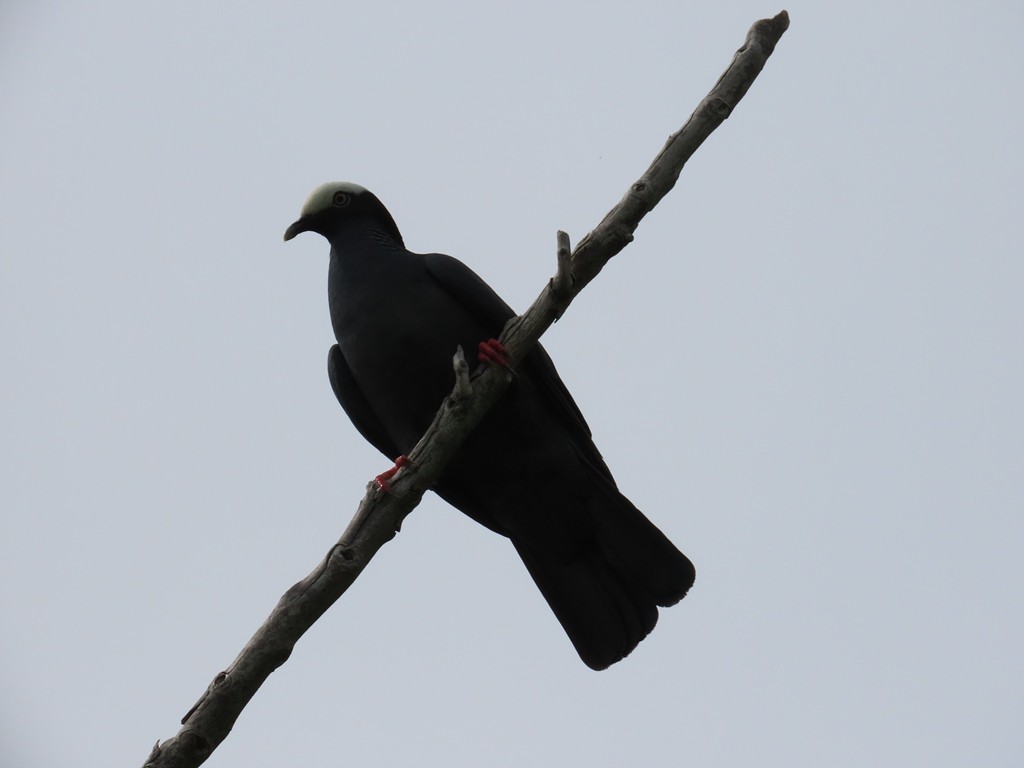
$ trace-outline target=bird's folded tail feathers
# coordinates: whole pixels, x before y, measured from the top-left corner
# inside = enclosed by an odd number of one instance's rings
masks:
[[[655,604],[662,607],[673,606],[685,597],[695,580],[695,569],[691,561],[652,523],[624,497],[619,494],[619,513],[614,515],[602,514],[597,516],[598,531],[597,538],[602,553],[611,567],[626,582],[648,595]]]
[[[658,606],[667,607],[678,603],[687,593],[695,581],[695,569],[691,561],[597,469],[591,468],[592,478],[600,492],[591,499],[591,514],[598,546],[609,564],[625,582],[647,595]]]
[[[532,577],[581,658],[591,669],[602,670],[625,657],[650,633],[658,620],[657,608],[642,596],[635,594],[612,573],[596,551],[584,552],[570,561],[561,561],[544,554],[536,554],[514,538],[513,543]]]
[[[587,532],[583,537],[554,546],[551,540],[535,541],[512,534],[511,538],[527,568],[584,662],[593,669],[603,669],[628,655],[653,629],[658,619],[658,606],[670,606],[682,599],[694,582],[695,572],[691,561],[597,470],[596,494],[587,501],[590,524],[576,529]]]

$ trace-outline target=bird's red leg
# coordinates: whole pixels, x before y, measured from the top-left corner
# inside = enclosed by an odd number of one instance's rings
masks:
[[[492,338],[488,340],[480,343],[478,347],[478,360],[482,363],[487,362],[501,367],[508,368],[509,364],[507,353],[503,344],[496,339]]]
[[[389,492],[389,480],[402,468],[412,463],[405,455],[400,455],[395,460],[394,466],[388,470],[375,477],[375,483],[380,490],[385,493]]]

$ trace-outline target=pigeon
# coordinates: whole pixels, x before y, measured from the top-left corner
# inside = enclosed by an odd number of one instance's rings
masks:
[[[507,391],[464,442],[432,489],[454,507],[511,542],[584,663],[597,671],[626,657],[655,628],[659,607],[673,606],[684,597],[696,578],[693,564],[620,491],[594,443],[588,425],[544,349],[538,344],[523,358]],[[481,350],[479,365],[503,364],[502,348],[496,339],[514,312],[472,269],[449,255],[410,253],[392,215],[372,192],[351,182],[330,182],[315,189],[284,236],[286,241],[305,231],[319,233],[331,243],[327,296],[336,343],[328,353],[328,373],[335,395],[359,433],[379,451],[400,464],[428,428],[456,378],[450,361],[457,348]]]

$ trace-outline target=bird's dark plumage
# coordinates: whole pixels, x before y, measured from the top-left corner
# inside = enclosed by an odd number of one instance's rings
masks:
[[[445,470],[434,491],[474,520],[510,539],[586,665],[600,670],[625,657],[655,627],[658,607],[676,604],[694,582],[694,566],[620,491],[592,440],[587,424],[543,348],[538,345],[524,358],[508,391],[472,433]],[[417,255],[407,250],[393,218],[374,194],[352,183],[328,183],[314,191],[284,239],[314,230],[330,241],[329,302],[336,342],[328,356],[330,381],[338,400],[362,436],[391,459],[412,450],[455,382],[450,360],[457,345],[475,351],[481,341],[497,337],[514,311],[485,283],[463,263],[442,254]]]

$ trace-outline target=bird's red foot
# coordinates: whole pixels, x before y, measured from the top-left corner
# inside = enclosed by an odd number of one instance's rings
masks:
[[[375,477],[374,482],[381,491],[386,493],[389,492],[389,481],[400,469],[412,463],[406,456],[400,455],[395,460],[394,466],[388,470]]]
[[[503,344],[496,339],[492,339],[479,343],[478,352],[478,358],[479,362],[483,363],[487,362],[501,367],[508,368],[509,364],[507,353]]]

